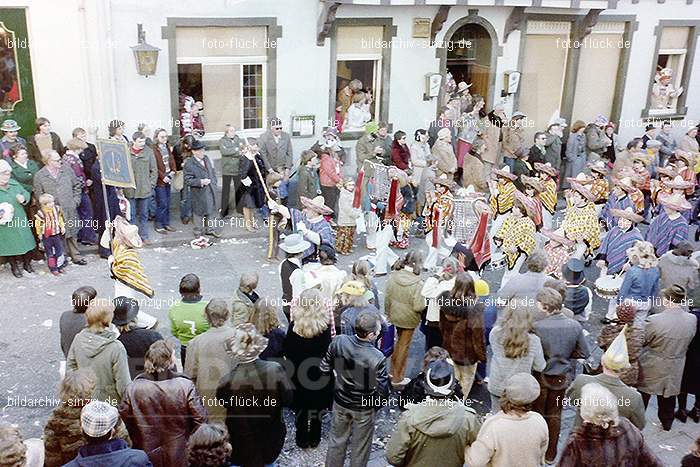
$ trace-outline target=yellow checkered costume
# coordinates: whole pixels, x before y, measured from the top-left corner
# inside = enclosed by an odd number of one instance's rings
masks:
[[[575,242],[584,242],[587,246],[587,254],[592,254],[594,250],[600,246],[600,230],[597,213],[594,204],[587,203],[582,207],[571,205],[567,207],[562,225],[566,237]]]
[[[595,197],[596,202],[605,202],[609,195],[610,190],[608,181],[604,178],[603,178],[593,180],[593,181],[590,187],[590,191]]]
[[[508,216],[495,236],[494,240],[501,244],[506,257],[508,269],[512,269],[521,254],[530,255],[536,246],[535,236],[536,228],[534,222],[528,217],[516,218],[512,216]]]
[[[557,184],[552,178],[548,178],[544,183],[545,190],[539,193],[539,197],[542,202],[543,207],[551,214],[555,214],[556,210],[557,198]]]
[[[489,203],[494,217],[505,214],[511,210],[514,204],[516,187],[510,180],[504,182],[499,181],[497,185],[498,194],[490,197]]]

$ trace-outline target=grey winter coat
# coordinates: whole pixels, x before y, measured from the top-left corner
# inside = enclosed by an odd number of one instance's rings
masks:
[[[660,395],[666,397],[676,396],[680,393],[682,377],[684,369],[687,349],[696,332],[696,316],[679,307],[665,310],[648,318],[645,330],[645,341],[639,359],[641,374],[641,380],[638,386],[639,391],[654,395]]]
[[[586,138],[586,146],[590,161],[596,160],[601,157],[607,147],[612,143],[605,133],[604,130],[593,123],[589,123],[583,132]]]
[[[192,208],[195,215],[202,216],[214,216],[216,209],[217,177],[214,166],[208,156],[204,155],[203,160],[206,166],[199,162],[195,156],[188,158],[183,165],[183,169],[184,183],[191,187],[192,199]],[[206,186],[202,186],[201,181],[207,178],[211,180],[210,184]]]
[[[62,164],[57,178],[52,177],[46,166],[39,170],[34,177],[33,185],[34,187],[34,194],[37,199],[44,193],[48,193],[54,196],[56,204],[60,206],[63,212],[66,232],[64,238],[72,238],[76,236],[81,227],[77,210],[77,206],[81,203],[82,184],[68,164]]]
[[[271,130],[268,130],[261,135],[258,141],[259,152],[267,168],[277,170],[285,168],[290,169],[293,167],[293,152],[291,139],[289,133],[282,132],[279,137],[279,142],[276,142]]]
[[[241,156],[242,142],[240,138],[236,134],[232,139],[224,135],[219,141],[219,149],[221,154],[222,166],[222,175],[229,176],[238,176],[239,172],[239,161]]]
[[[547,133],[547,139],[545,143],[545,149],[546,149],[544,157],[546,162],[550,162],[553,167],[560,171],[561,161],[562,140],[560,136],[552,133]]]
[[[68,353],[67,362],[67,372],[89,367],[93,369],[97,377],[97,383],[92,398],[112,403],[116,405],[121,401],[127,387],[131,382],[129,370],[127,353],[122,343],[118,341],[116,334],[108,329],[98,333],[86,328],[81,331],[75,338]]]
[[[656,139],[662,143],[661,147],[659,149],[660,154],[666,159],[670,158],[675,152],[677,145],[675,138],[671,134],[667,135],[660,131],[656,138]]]
[[[145,199],[151,197],[153,189],[156,185],[158,177],[157,165],[154,152],[150,146],[145,146],[139,154],[130,153],[132,166],[136,188],[134,189],[128,188],[124,189],[124,194],[126,198],[133,199]]]
[[[683,286],[689,292],[700,285],[699,270],[700,266],[695,259],[674,255],[672,250],[661,256],[658,266],[661,274],[659,286],[662,289],[670,286],[676,284]]]
[[[585,135],[575,134],[571,134],[568,139],[566,147],[566,158],[567,164],[566,177],[575,177],[578,173],[582,172],[586,165],[587,160],[586,149],[586,139]]]

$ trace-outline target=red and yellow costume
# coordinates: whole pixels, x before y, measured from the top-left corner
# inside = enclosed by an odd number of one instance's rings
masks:
[[[589,188],[591,192],[595,197],[594,203],[605,203],[610,193],[610,189],[609,182],[604,178],[597,178],[592,181]]]
[[[594,250],[600,246],[600,230],[597,213],[593,203],[587,202],[582,206],[569,205],[566,210],[562,225],[566,237],[577,243],[584,242],[587,247],[587,254],[592,254]]]
[[[449,219],[451,219],[454,209],[454,198],[448,190],[446,193],[442,193],[436,192],[436,196],[432,203],[427,203],[424,213],[428,216],[425,230],[426,234],[431,234],[430,240],[429,244],[434,248],[439,248],[444,233],[445,227]]]
[[[539,195],[543,208],[547,210],[550,214],[554,215],[556,211],[557,197],[557,185],[555,180],[550,177],[543,181],[545,188]]]
[[[494,219],[499,215],[503,215],[507,213],[512,209],[515,198],[515,192],[517,189],[511,180],[507,180],[499,179],[497,186],[498,193],[491,196],[489,202]]]
[[[534,222],[528,217],[523,217],[517,218],[513,216],[508,216],[504,221],[494,238],[495,242],[500,244],[505,254],[508,268],[512,269],[521,255],[529,256],[536,247],[535,234],[536,230]]]

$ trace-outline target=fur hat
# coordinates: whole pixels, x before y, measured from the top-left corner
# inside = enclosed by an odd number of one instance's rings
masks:
[[[242,363],[249,362],[256,359],[265,349],[268,343],[268,339],[261,335],[252,323],[239,324],[235,329],[232,336],[225,341],[225,348],[228,355],[238,362]]]

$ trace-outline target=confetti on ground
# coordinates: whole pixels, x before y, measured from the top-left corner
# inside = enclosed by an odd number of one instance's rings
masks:
[[[51,291],[47,291],[46,294],[53,297],[54,296],[56,295],[56,292]]]
[[[675,447],[668,445],[663,444],[659,445],[659,448],[668,451],[674,451],[675,449]]]
[[[48,319],[41,323],[42,326],[49,328],[51,328],[53,323],[51,319]]]
[[[170,266],[171,271],[172,270],[176,270],[179,269],[179,266]]]

